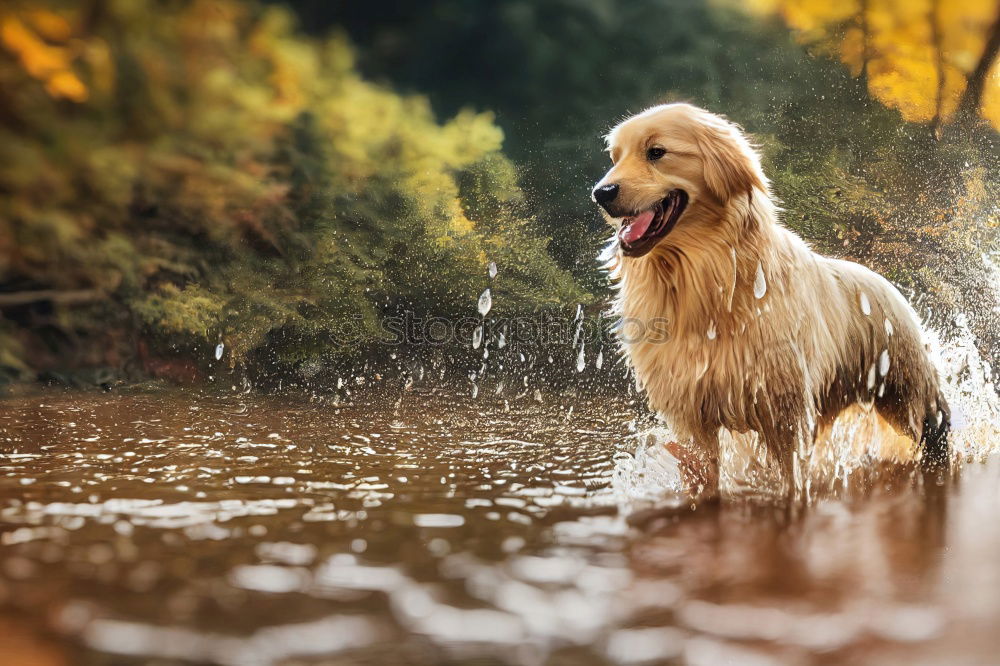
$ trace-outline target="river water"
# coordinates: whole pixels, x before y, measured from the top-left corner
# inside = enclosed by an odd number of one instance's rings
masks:
[[[307,396],[221,395],[176,389],[134,393],[52,392],[4,399],[0,413],[0,632],[1,664],[450,664],[996,664],[1000,642],[1000,460],[991,455],[970,457],[953,477],[925,477],[905,466],[868,463],[865,483],[792,506],[764,497],[733,493],[720,504],[652,512],[636,503],[637,488],[648,486],[655,460],[633,455],[648,423],[626,399],[489,401],[435,390],[411,390],[391,399],[360,395],[339,404]]]

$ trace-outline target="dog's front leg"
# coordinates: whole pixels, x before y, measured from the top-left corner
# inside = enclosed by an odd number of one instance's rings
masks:
[[[719,489],[719,449],[718,430],[710,431],[706,429],[699,432],[689,439],[667,442],[665,447],[678,461],[685,489],[693,499],[700,501],[717,498]]]

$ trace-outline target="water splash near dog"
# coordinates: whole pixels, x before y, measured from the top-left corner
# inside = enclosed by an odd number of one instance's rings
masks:
[[[829,427],[819,430],[815,441],[805,446],[796,481],[796,495],[808,501],[826,495],[868,487],[889,468],[896,467],[906,473],[914,472],[921,453],[917,443],[898,433],[876,413],[871,403],[858,404],[844,411]],[[953,464],[983,463],[1000,449],[1000,400],[990,363],[980,354],[966,318],[959,314],[949,334],[926,326],[928,350],[940,373],[942,392],[952,409],[952,428],[949,439]],[[665,421],[638,430],[617,455],[612,489],[623,514],[658,506],[683,506],[690,503],[676,459],[665,446],[679,437]],[[733,433],[722,431],[720,435],[720,488],[725,496],[746,495],[784,497],[783,481],[775,465],[769,464],[766,448],[755,433]],[[891,362],[884,352],[870,370],[873,376],[884,377]],[[886,331],[892,331],[887,319]]]

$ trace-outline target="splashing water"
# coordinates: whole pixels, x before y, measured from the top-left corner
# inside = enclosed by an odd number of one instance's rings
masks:
[[[923,326],[928,352],[939,372],[941,390],[951,409],[951,429],[949,440],[955,461],[986,461],[1000,452],[1000,398],[995,387],[992,367],[981,354],[967,317],[958,314],[946,334],[925,322]],[[848,409],[812,444],[812,437],[804,438],[800,452],[803,474],[801,489],[807,497],[851,486],[855,474],[862,485],[879,469],[878,461],[913,461],[920,451],[914,443],[896,433],[882,420],[869,402]],[[722,431],[723,491],[771,492],[780,485],[779,478],[767,464],[767,453],[755,435],[733,435]],[[646,484],[647,465],[660,468],[666,463],[658,459],[671,456],[663,450],[663,442],[678,441],[668,428],[658,426],[639,433],[635,453],[616,462],[616,492],[623,505],[635,508],[655,495],[659,481]],[[882,348],[876,360],[866,368],[866,386],[873,395],[884,396],[886,389],[885,381],[893,361],[887,348]],[[755,294],[759,299],[767,289],[762,270],[758,267]],[[866,294],[859,293],[859,305],[864,315],[870,315],[872,306]],[[676,489],[662,484],[660,500],[671,502]],[[895,334],[892,321],[887,317],[882,322],[887,336]],[[1000,270],[996,284],[1000,289]]]
[[[521,399],[474,371],[458,395],[412,390],[390,410],[358,395],[347,405],[333,405],[266,395],[211,397],[178,392],[150,396],[56,395],[10,402],[0,414],[0,430],[10,444],[0,456],[0,502],[0,557],[4,563],[0,617],[28,617],[28,626],[67,637],[109,662],[120,659],[275,665],[313,659],[434,665],[458,649],[471,660],[503,657],[507,663],[535,663],[553,663],[552,652],[570,644],[581,664],[667,663],[691,655],[691,663],[750,663],[760,654],[794,655],[766,663],[803,663],[831,656],[861,663],[873,646],[899,664],[928,647],[966,663],[986,663],[999,613],[989,581],[1000,574],[1000,529],[995,527],[997,467],[969,466],[950,512],[934,523],[934,507],[909,486],[859,503],[824,499],[789,530],[786,517],[747,492],[776,482],[754,437],[723,435],[724,486],[734,499],[689,510],[676,460],[663,445],[678,435],[629,406],[626,396],[546,400],[526,383]],[[992,375],[968,335],[933,340],[949,400],[975,413],[1000,415],[1000,401],[986,387]],[[838,425],[830,438],[842,444],[804,459],[805,470],[843,481],[871,465],[872,430],[863,413]],[[623,517],[645,507],[676,512],[653,527],[628,530]],[[213,612],[209,619],[150,593],[170,588]],[[990,434],[962,427],[971,454]],[[787,571],[796,571],[796,596],[787,599]],[[189,553],[182,566],[163,565],[176,553]],[[738,598],[717,595],[737,581]],[[832,587],[852,590],[846,599],[828,594]]]
[[[617,237],[608,242],[599,254],[597,259],[598,263],[602,269],[608,270],[613,268],[617,261],[617,255],[620,246]]]
[[[866,316],[870,316],[871,312],[871,306],[868,294],[862,291],[859,295],[859,300],[860,306],[862,313]]]
[[[492,307],[492,298],[491,291],[488,287],[480,296],[478,300],[478,306],[477,306],[479,314],[484,317],[489,313]]]
[[[759,300],[766,294],[767,286],[765,275],[763,269],[762,264],[758,262],[753,288],[755,298]]]
[[[965,317],[958,317],[954,333],[946,337],[934,329],[926,328],[930,355],[939,369],[942,391],[951,408],[951,430],[949,441],[955,460],[984,460],[1000,452],[1000,398],[993,384],[992,368],[980,355]],[[827,431],[821,432],[815,444],[804,449],[804,477],[801,488],[808,498],[850,486],[853,473],[861,473],[858,483],[867,483],[865,475],[878,474],[877,461],[912,461],[918,450],[911,441],[898,435],[878,418],[872,404],[868,403],[847,409]],[[649,505],[676,502],[679,479],[669,483],[676,462],[663,446],[664,442],[681,441],[669,427],[657,426],[638,433],[635,454],[616,459],[615,494],[624,512],[639,510]],[[720,434],[722,475],[720,486],[724,492],[780,493],[780,478],[774,467],[768,465],[766,450],[755,434],[738,435],[721,430]],[[885,385],[877,380],[887,375],[891,366],[889,351],[884,349],[867,370],[867,389],[884,395]]]

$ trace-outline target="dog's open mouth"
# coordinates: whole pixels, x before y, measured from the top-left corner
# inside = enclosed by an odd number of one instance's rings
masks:
[[[653,207],[636,215],[624,218],[622,225],[618,232],[618,238],[623,254],[630,257],[639,257],[649,252],[657,243],[673,229],[688,203],[688,195],[682,190],[676,189],[669,192],[667,196]]]

